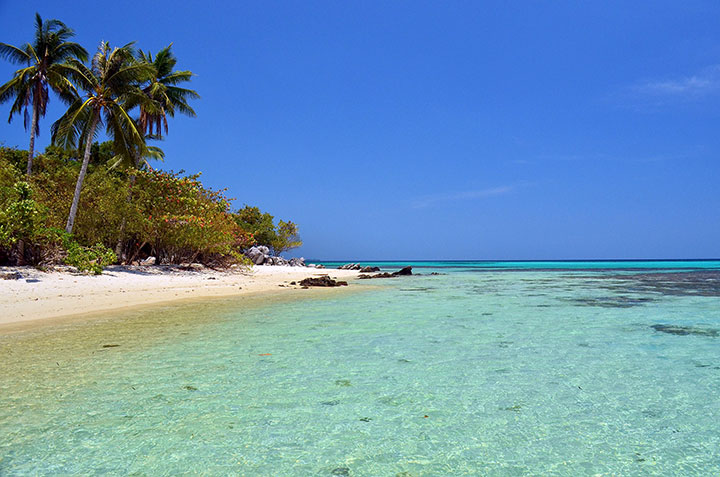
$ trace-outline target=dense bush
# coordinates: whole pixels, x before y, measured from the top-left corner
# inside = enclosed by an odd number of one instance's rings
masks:
[[[108,147],[101,144],[92,148],[96,155],[89,168],[72,237],[63,232],[79,166],[73,152],[51,146],[35,158],[35,173],[29,178],[22,173],[27,157],[25,153],[11,148],[0,148],[0,264],[15,264],[68,263],[81,270],[97,273],[106,265],[117,261],[131,263],[153,255],[161,263],[199,262],[215,266],[224,266],[245,261],[241,252],[255,243],[270,246],[277,254],[301,244],[295,223],[280,221],[275,225],[273,216],[248,206],[234,213],[224,191],[215,191],[204,187],[198,176],[149,169],[140,171],[108,166],[113,162]]]
[[[278,255],[284,252],[302,245],[298,235],[298,226],[292,222],[288,221],[286,222],[281,220],[275,225],[273,216],[268,213],[264,213],[257,207],[247,205],[235,213],[234,217],[238,225],[245,230],[250,231],[258,245],[264,245],[272,249],[274,253]]]
[[[117,258],[114,252],[100,243],[98,243],[90,247],[83,246],[78,243],[68,234],[63,232],[63,246],[67,254],[64,260],[66,264],[73,266],[80,272],[89,272],[95,274],[101,274],[104,267],[116,262]]]
[[[204,187],[198,179],[200,174],[185,177],[171,172],[150,170],[138,172],[133,191],[132,207],[128,216],[128,231],[138,251],[148,244],[152,253],[165,262],[176,263],[185,261],[190,262],[198,260],[209,263],[214,262],[223,263],[241,259],[241,251],[254,243],[252,235],[238,225],[230,212],[230,202],[225,196],[223,191],[213,191]]]

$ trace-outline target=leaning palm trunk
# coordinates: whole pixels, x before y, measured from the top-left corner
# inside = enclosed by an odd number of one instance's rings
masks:
[[[93,116],[86,141],[86,145],[82,164],[76,185],[73,199],[65,229],[68,234],[72,233],[73,228],[76,216],[83,183],[87,172],[87,168],[89,163],[92,144],[95,130],[99,121],[99,117],[100,111],[96,109],[93,113]]]
[[[35,137],[37,128],[38,120],[38,106],[36,103],[33,108],[33,112],[31,128],[29,149],[28,158],[28,162],[26,171],[26,175],[29,177],[32,173],[34,151]]]

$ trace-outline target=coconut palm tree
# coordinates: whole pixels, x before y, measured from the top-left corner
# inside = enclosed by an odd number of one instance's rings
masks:
[[[163,129],[166,135],[168,131],[167,117],[174,117],[176,111],[191,117],[195,117],[196,113],[188,103],[189,99],[197,99],[201,96],[195,91],[178,86],[179,84],[190,81],[193,75],[192,71],[173,71],[178,61],[172,51],[172,43],[161,50],[153,57],[152,53],[139,50],[137,60],[153,66],[154,75],[142,88],[143,93],[147,96],[147,100],[137,105],[140,111],[136,123],[147,139],[162,139]],[[121,162],[132,169],[138,169],[145,165],[149,166],[148,159],[161,159],[165,156],[155,153],[153,146],[148,146],[147,151],[144,156],[138,149],[132,158],[123,157]],[[123,257],[123,242],[125,238],[126,217],[123,217],[115,250],[118,257]],[[128,205],[132,202],[133,192],[132,186],[136,179],[135,173],[131,169],[130,178],[130,187],[127,198]],[[132,109],[136,105],[128,103],[128,108]]]
[[[140,114],[138,121],[144,133],[154,138],[162,138],[162,131],[168,132],[167,116],[174,117],[176,111],[195,118],[196,113],[188,103],[189,99],[199,99],[199,95],[196,91],[178,86],[179,84],[190,81],[193,75],[192,71],[174,71],[177,60],[172,51],[172,44],[160,50],[153,58],[152,53],[139,51],[138,60],[152,65],[155,70],[155,74],[143,88],[144,93],[153,100],[152,107],[145,107],[140,104]]]
[[[108,136],[112,138],[115,155],[130,157],[136,148],[144,152],[146,148],[144,137],[128,114],[129,105],[145,105],[148,99],[138,86],[151,79],[154,73],[153,66],[135,60],[132,43],[119,48],[111,48],[107,42],[102,42],[89,67],[76,60],[68,61],[73,70],[71,78],[86,94],[74,102],[63,116],[53,124],[53,142],[64,147],[72,147],[84,143],[85,150],[65,230],[72,234],[83,183],[87,170],[93,141],[101,126],[105,125]]]
[[[26,174],[31,176],[34,151],[35,138],[39,133],[39,119],[45,116],[49,97],[49,89],[53,89],[64,102],[71,103],[77,96],[77,92],[68,78],[69,72],[67,61],[72,59],[87,61],[87,51],[77,43],[66,41],[74,35],[74,31],[58,20],[54,19],[43,21],[39,14],[36,14],[36,28],[34,41],[19,47],[0,42],[0,56],[18,64],[26,64],[27,66],[16,71],[12,79],[0,87],[0,103],[15,99],[12,105],[8,122],[12,120],[13,116],[23,114],[24,118],[24,128],[28,129],[28,108],[32,109],[32,118],[30,128],[30,141]]]

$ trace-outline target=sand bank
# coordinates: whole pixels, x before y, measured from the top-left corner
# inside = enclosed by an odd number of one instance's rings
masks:
[[[182,299],[241,295],[284,290],[293,281],[297,281],[307,277],[328,274],[332,277],[347,280],[358,276],[358,271],[340,270],[326,270],[302,267],[256,266],[251,270],[216,271],[207,269],[196,271],[182,270],[176,267],[136,267],[114,266],[107,269],[102,275],[94,276],[57,272],[43,272],[30,267],[0,267],[0,273],[19,272],[22,278],[13,280],[0,280],[0,326],[25,323],[72,315],[114,310],[126,307],[164,302]]]

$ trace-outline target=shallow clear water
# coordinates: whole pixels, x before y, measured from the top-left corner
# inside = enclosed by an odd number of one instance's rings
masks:
[[[150,308],[86,324],[73,323],[0,338],[0,474],[228,475],[717,475],[720,470],[720,271],[716,270],[671,272],[667,270],[497,271],[472,267],[417,270],[444,273],[365,282],[342,292],[297,290],[273,300],[234,299]]]

